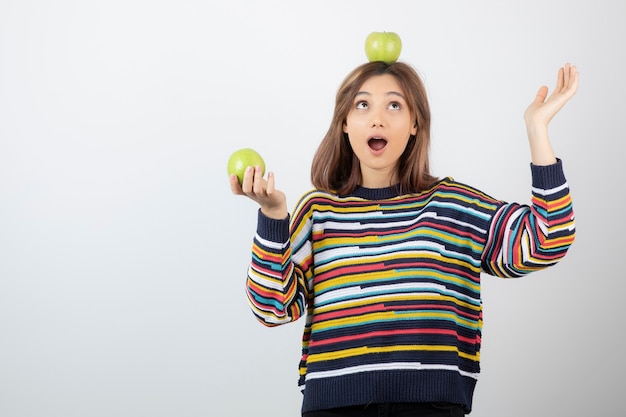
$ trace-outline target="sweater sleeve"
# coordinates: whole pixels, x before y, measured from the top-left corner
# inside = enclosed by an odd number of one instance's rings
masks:
[[[482,268],[486,273],[501,277],[518,277],[554,265],[565,256],[575,237],[574,213],[569,188],[564,175],[561,160],[554,164],[547,166],[536,166],[531,164],[532,184],[531,206],[513,203],[501,205],[495,213],[490,226],[487,242],[482,258]]]
[[[253,312],[259,321],[267,326],[274,326],[294,321],[303,315],[306,311],[308,293],[305,276],[302,268],[293,261],[289,219],[277,220],[266,217],[259,209],[257,228],[252,247],[252,257],[248,272],[246,289],[248,301]]]

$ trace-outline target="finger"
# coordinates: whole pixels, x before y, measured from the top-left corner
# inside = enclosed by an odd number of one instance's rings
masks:
[[[244,173],[244,177],[241,186],[243,193],[247,194],[251,193],[253,188],[254,172],[253,168],[249,166],[245,169]]]
[[[570,71],[570,79],[569,88],[574,90],[575,92],[578,86],[578,81],[579,75],[576,66],[571,66]]]
[[[257,195],[261,195],[265,194],[266,185],[263,176],[262,170],[260,166],[257,166],[253,168],[254,175],[253,188],[253,192]]]
[[[569,86],[570,78],[570,64],[568,63],[566,63],[563,69],[563,87],[566,88]]]
[[[565,72],[564,68],[560,68],[558,72],[556,86],[554,91],[556,92],[560,92],[565,84],[564,80],[565,76]]]
[[[270,196],[274,193],[275,189],[275,177],[273,172],[269,172],[268,175],[266,193]]]
[[[540,104],[545,102],[548,92],[548,87],[544,85],[540,87],[536,95],[535,99],[535,103]]]
[[[567,100],[570,98],[576,93],[578,85],[578,73],[575,66],[571,66],[565,70],[564,87],[558,92]]]
[[[231,190],[232,193],[236,195],[242,195],[243,193],[242,189],[237,176],[236,174],[231,174],[229,177],[229,182]]]

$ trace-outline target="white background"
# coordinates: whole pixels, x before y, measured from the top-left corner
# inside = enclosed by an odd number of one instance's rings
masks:
[[[473,415],[477,417],[623,414],[624,337],[624,224],[623,219],[626,4],[620,1],[345,1],[55,0],[2,0],[0,7],[0,417],[253,416],[292,417],[299,415],[301,396],[296,386],[302,321],[271,330],[259,325],[250,313],[244,295],[245,274],[256,223],[256,205],[230,193],[225,167],[229,154],[242,146],[259,150],[288,197],[290,209],[308,188],[311,158],[330,121],[335,92],[346,73],[366,60],[362,42],[371,31],[396,31],[404,41],[401,59],[417,67],[429,90],[433,116],[432,164],[435,175],[455,177],[499,198],[524,203],[530,202],[529,156],[522,115],[542,83],[553,88],[558,67],[569,61],[579,66],[580,91],[553,121],[550,131],[556,153],[562,158],[572,191],[577,219],[577,239],[566,258],[555,267],[516,281],[483,276],[485,312],[482,366]]]

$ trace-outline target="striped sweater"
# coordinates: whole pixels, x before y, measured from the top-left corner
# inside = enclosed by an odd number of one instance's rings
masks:
[[[574,218],[568,186],[559,160],[556,164],[543,167],[531,165],[532,181],[531,205],[503,202],[450,178],[442,179],[427,191],[417,194],[399,195],[394,187],[379,189],[358,188],[349,197],[313,190],[301,197],[289,219],[277,220],[265,217],[260,211],[246,287],[251,308],[258,319],[267,326],[279,325],[306,316],[299,383],[303,388],[302,412],[345,406],[384,402],[417,402],[440,401],[463,404],[469,414],[479,369],[482,317],[480,290],[481,272],[501,277],[517,277],[553,265],[563,257],[575,238]]]

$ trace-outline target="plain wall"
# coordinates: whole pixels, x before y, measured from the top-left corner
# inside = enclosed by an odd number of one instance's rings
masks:
[[[484,323],[481,377],[478,382],[473,416],[608,415],[621,412],[625,366],[623,330],[623,212],[626,4],[622,1],[399,1],[345,0],[294,1],[2,0],[0,7],[0,417],[262,416],[291,417],[299,415],[301,396],[296,384],[303,321],[268,330],[253,319],[243,292],[258,208],[249,200],[231,195],[225,170],[229,154],[242,146],[258,149],[288,197],[289,209],[308,188],[311,158],[330,121],[335,92],[346,73],[366,60],[362,42],[371,31],[395,31],[403,40],[402,60],[416,66],[428,87],[433,115],[432,169],[437,176],[452,176],[506,201],[530,202],[530,159],[522,114],[542,83],[553,89],[558,68],[567,61],[579,66],[580,91],[553,121],[550,131],[556,154],[563,159],[577,218],[577,239],[566,258],[554,267],[515,281],[483,276]]]

